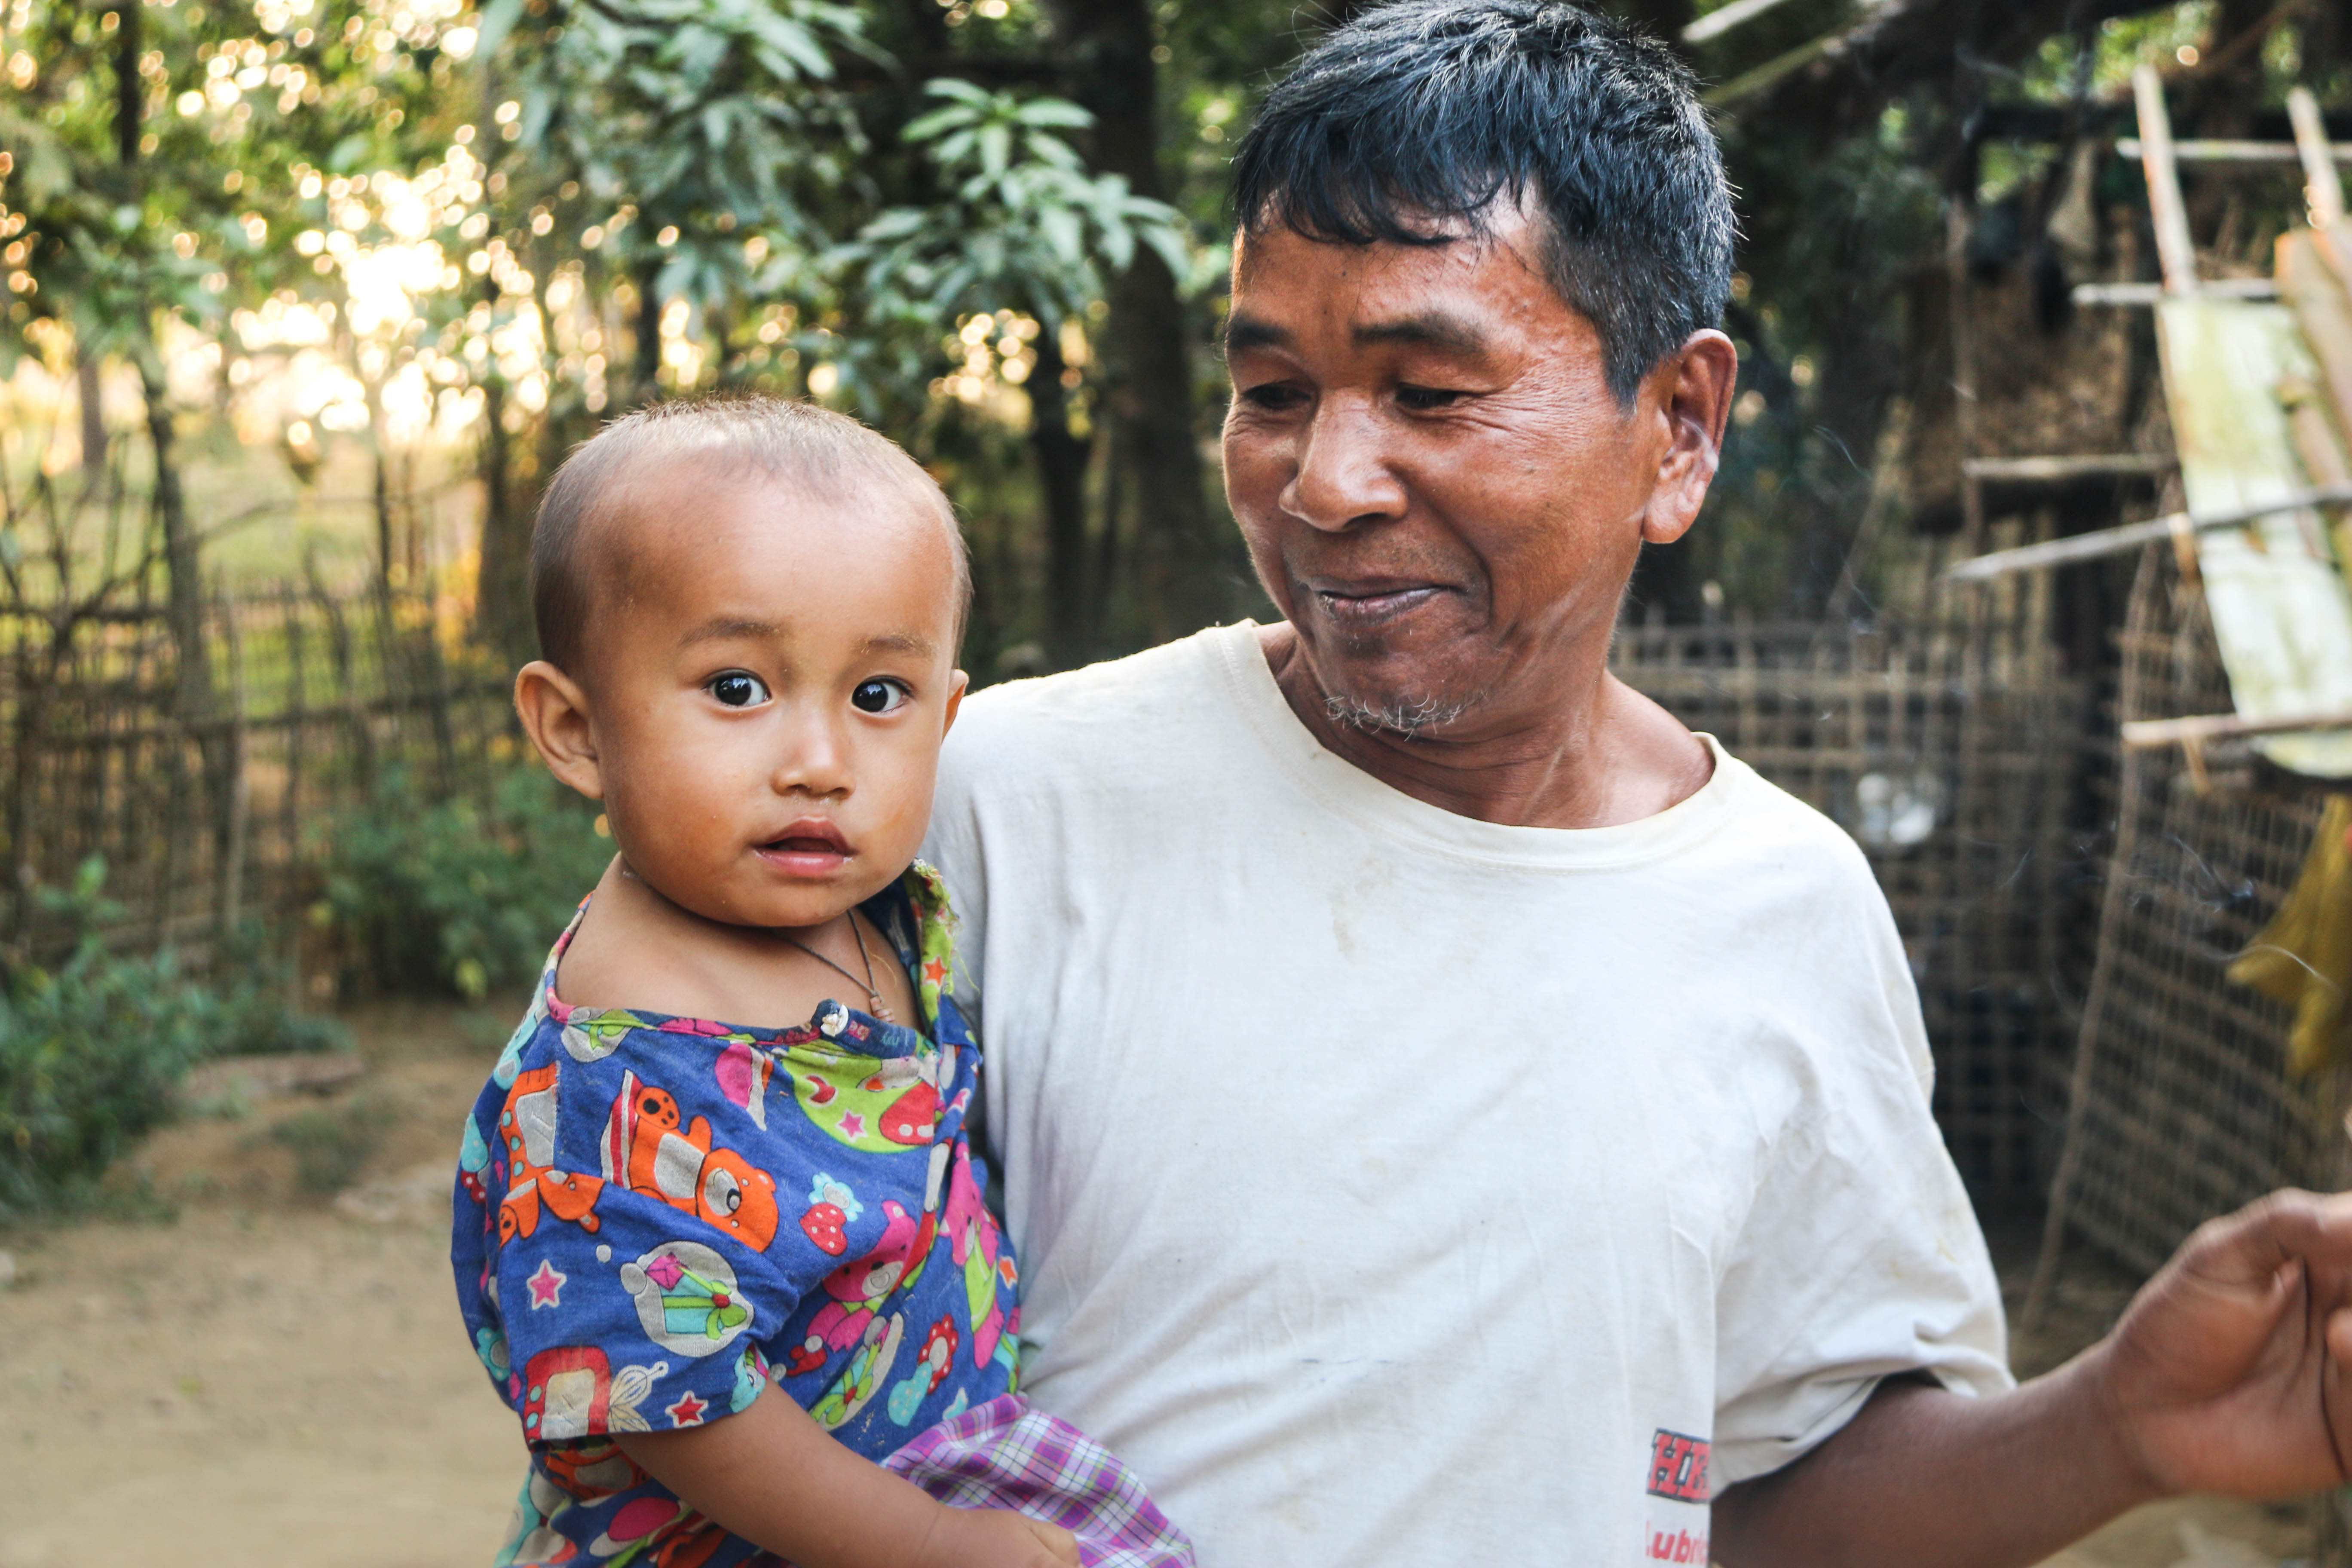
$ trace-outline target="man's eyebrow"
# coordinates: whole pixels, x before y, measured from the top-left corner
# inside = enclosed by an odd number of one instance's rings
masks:
[[[1224,350],[1229,358],[1236,353],[1264,347],[1288,347],[1293,340],[1289,331],[1260,318],[1245,315],[1235,315],[1228,319],[1224,334]]]
[[[1460,316],[1438,310],[1355,326],[1350,337],[1358,346],[1388,343],[1427,348],[1458,354],[1483,354],[1489,348],[1486,337],[1473,321]]]
[[[1391,343],[1462,354],[1482,354],[1489,348],[1486,334],[1471,321],[1447,311],[1433,310],[1358,325],[1351,331],[1351,340],[1359,346]],[[1236,315],[1228,320],[1224,342],[1227,355],[1262,347],[1288,348],[1295,341],[1288,330],[1256,317]]]
[[[742,638],[772,638],[781,636],[785,629],[782,623],[728,616],[719,616],[705,622],[685,635],[681,640],[680,647],[688,647],[705,642]]]

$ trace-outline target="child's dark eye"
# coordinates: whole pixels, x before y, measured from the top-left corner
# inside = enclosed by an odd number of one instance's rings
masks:
[[[767,700],[771,695],[767,687],[758,677],[740,671],[730,671],[713,678],[706,688],[721,705],[732,708],[745,708],[758,705]]]
[[[877,677],[862,682],[854,689],[851,699],[854,707],[868,714],[881,714],[893,711],[910,699],[910,692],[901,682]]]

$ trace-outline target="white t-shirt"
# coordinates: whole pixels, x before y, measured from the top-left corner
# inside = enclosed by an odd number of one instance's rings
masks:
[[[1706,1492],[1782,1466],[1840,1427],[1883,1374],[1919,1368],[1968,1393],[2007,1386],[2000,1299],[1978,1226],[1927,1109],[1931,1069],[1912,980],[1882,894],[1847,837],[1718,749],[1712,781],[1671,811],[1628,826],[1578,832],[1489,825],[1413,800],[1323,749],[1286,706],[1247,625],[1091,668],[977,694],[950,737],[929,850],[962,910],[961,998],[977,1000],[989,1117],[1022,1272],[1024,1390],[1128,1459],[1212,1568],[1706,1562]]]

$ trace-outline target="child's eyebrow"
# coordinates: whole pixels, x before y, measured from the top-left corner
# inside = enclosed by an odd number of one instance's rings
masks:
[[[929,638],[911,633],[877,635],[868,638],[863,647],[866,652],[896,652],[926,658],[933,653],[934,646]]]
[[[681,647],[709,641],[740,638],[772,638],[782,636],[785,629],[782,623],[721,616],[706,622],[685,635],[680,643]]]
[[[720,616],[704,623],[681,637],[680,647],[691,647],[704,642],[741,638],[772,639],[782,637],[787,629],[783,623]],[[916,633],[878,634],[865,640],[861,650],[867,653],[893,652],[919,658],[929,658],[936,648],[931,639]]]

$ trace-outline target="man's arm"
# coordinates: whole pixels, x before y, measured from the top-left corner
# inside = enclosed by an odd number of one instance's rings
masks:
[[[1913,1381],[1885,1384],[1853,1422],[1802,1461],[1727,1490],[1714,1506],[1713,1555],[1729,1568],[1870,1568],[1896,1560],[1917,1568],[2018,1568],[2038,1562],[2132,1506],[2158,1497],[2193,1490],[2281,1498],[2344,1483],[2352,1435],[2352,1196],[2281,1193],[2200,1229],[2140,1293],[2111,1335],[2060,1369],[2006,1395],[1970,1399]]]

